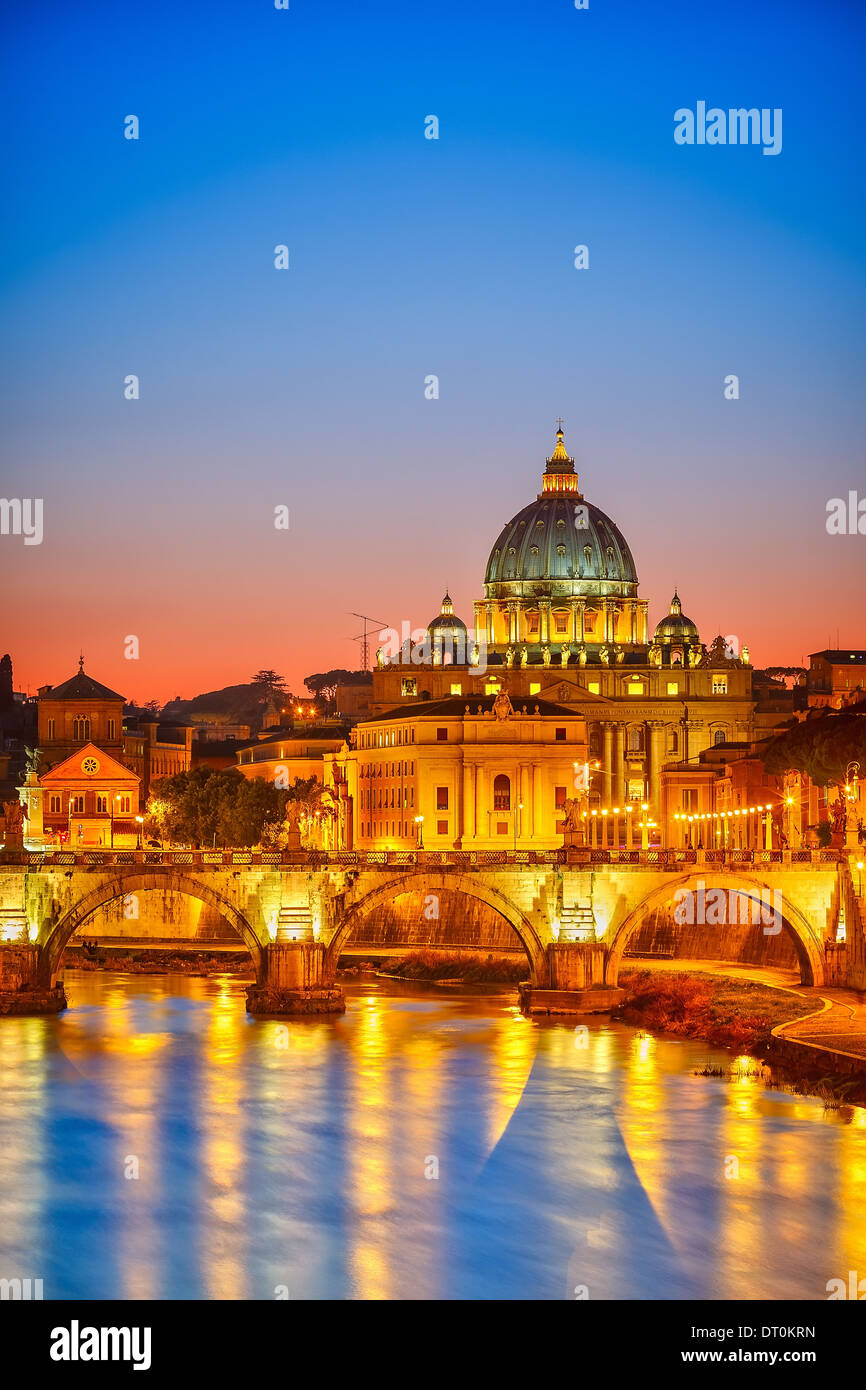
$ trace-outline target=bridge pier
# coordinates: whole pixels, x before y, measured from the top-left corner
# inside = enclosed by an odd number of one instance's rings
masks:
[[[40,951],[36,945],[14,942],[0,942],[0,1016],[54,1014],[63,1010],[67,1003],[62,983],[49,988],[40,982]]]
[[[247,1010],[254,1015],[299,1015],[344,1013],[345,1001],[342,990],[329,978],[327,949],[323,944],[310,940],[288,942],[275,942],[265,947],[262,954],[262,978],[247,990]]]
[[[605,983],[606,948],[602,942],[559,941],[548,945],[546,950],[548,983],[543,988],[529,982],[519,986],[521,1011],[530,1015],[562,1015],[609,1012],[624,996],[624,990]]]

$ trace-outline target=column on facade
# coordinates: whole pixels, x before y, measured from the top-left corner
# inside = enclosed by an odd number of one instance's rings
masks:
[[[580,599],[578,604],[579,614],[579,631],[578,636],[580,643],[585,643],[585,616],[586,604],[584,599]]]
[[[603,725],[603,746],[601,800],[602,806],[608,805],[610,801],[614,782],[613,734],[613,724],[606,721]]]
[[[475,764],[471,762],[464,762],[463,769],[462,825],[461,832],[464,841],[474,839],[476,835],[475,820]]]
[[[488,776],[483,766],[478,765],[476,771],[475,795],[476,837],[485,839],[490,836],[490,828],[488,810],[488,790],[487,786]]]
[[[665,740],[666,734],[665,725],[660,721],[649,721],[650,741],[650,785],[649,800],[651,812],[661,821],[661,770],[665,757]]]
[[[549,600],[541,600],[539,603],[539,618],[540,640],[542,644],[548,643],[550,639],[550,605]]]
[[[493,645],[495,641],[494,624],[494,605],[490,603],[485,604],[486,622],[486,640],[488,645]]]
[[[531,769],[531,794],[533,834],[536,838],[544,833],[544,826],[542,802],[542,788],[541,767],[539,763],[533,763]]]
[[[572,618],[571,625],[571,638],[572,642],[577,642],[580,640],[579,623],[579,604],[578,600],[572,599],[571,604],[571,614]]]
[[[532,824],[531,785],[529,764],[520,764],[518,771],[518,793],[517,800],[518,804],[515,808],[515,813],[518,818],[517,823],[519,835],[521,839],[531,838],[533,833]],[[523,804],[523,810],[519,811],[519,803]]]
[[[613,775],[611,784],[612,788],[612,799],[615,805],[622,807],[626,798],[625,775],[625,725],[617,722],[613,727]]]

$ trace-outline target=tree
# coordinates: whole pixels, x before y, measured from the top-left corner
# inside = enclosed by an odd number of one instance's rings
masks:
[[[265,698],[272,699],[276,701],[283,700],[287,694],[287,688],[285,679],[272,669],[262,668],[251,677],[251,684],[262,687]]]
[[[844,784],[847,765],[857,760],[866,775],[866,715],[842,711],[825,713],[818,717],[805,720],[767,743],[762,753],[762,760],[768,772],[778,776],[792,769],[807,774],[814,785]]]
[[[351,682],[357,678],[359,673],[342,668],[335,668],[326,672],[313,674],[304,679],[304,685],[316,698],[324,698],[329,705],[333,704],[338,684]]]
[[[261,778],[248,780],[236,769],[217,769],[202,766],[155,781],[148,807],[148,831],[156,830],[161,838],[205,848],[215,844],[230,847],[248,847],[260,844],[272,824],[279,824],[284,818],[288,792]]]

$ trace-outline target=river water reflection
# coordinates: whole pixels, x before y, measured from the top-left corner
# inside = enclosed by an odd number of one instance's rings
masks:
[[[0,1276],[43,1278],[45,1297],[267,1299],[286,1288],[290,1298],[572,1298],[585,1285],[591,1298],[826,1298],[827,1280],[866,1270],[866,1110],[826,1111],[820,1101],[767,1090],[754,1076],[732,1082],[693,1074],[709,1060],[728,1066],[731,1057],[704,1044],[658,1039],[606,1021],[591,1022],[584,1038],[568,1025],[524,1020],[511,993],[473,995],[375,980],[346,986],[348,1013],[337,1019],[280,1022],[247,1017],[242,981],[68,972],[69,1011],[54,1019],[0,1019]]]

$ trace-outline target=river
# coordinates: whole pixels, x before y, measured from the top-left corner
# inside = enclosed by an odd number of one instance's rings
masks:
[[[523,1019],[511,991],[472,994],[374,979],[346,984],[346,1016],[283,1022],[249,1018],[241,980],[66,971],[70,1009],[56,1018],[0,1019],[0,1277],[42,1278],[45,1298],[189,1299],[358,1298],[825,1299],[827,1280],[866,1270],[866,1109],[828,1110],[816,1099],[767,1089],[744,1058],[736,1081],[694,1074],[709,1062],[730,1068],[732,1056],[702,1043],[659,1038],[602,1019],[575,1026]]]

